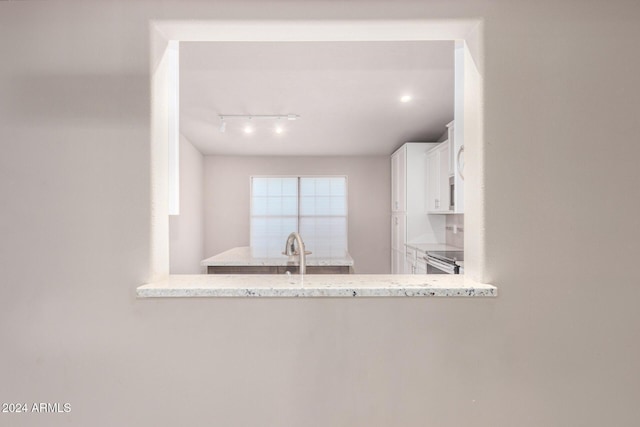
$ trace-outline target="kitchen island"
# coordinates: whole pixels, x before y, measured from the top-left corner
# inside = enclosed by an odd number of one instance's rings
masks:
[[[201,265],[207,268],[207,274],[283,274],[287,272],[297,273],[299,268],[298,256],[289,257],[285,255],[280,255],[261,249],[247,246],[233,248],[201,261]],[[354,263],[353,259],[346,251],[339,255],[331,256],[317,256],[312,253],[306,256],[306,270],[308,274],[348,274],[352,272]]]

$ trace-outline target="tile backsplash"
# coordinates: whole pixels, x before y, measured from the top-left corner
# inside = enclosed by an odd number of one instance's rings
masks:
[[[464,248],[464,214],[454,214],[450,215],[446,215],[446,231],[445,235],[446,243],[455,247]],[[457,233],[454,234],[453,229],[454,225],[458,228]]]

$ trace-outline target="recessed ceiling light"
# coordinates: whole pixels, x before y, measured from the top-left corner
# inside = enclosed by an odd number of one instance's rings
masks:
[[[246,125],[243,130],[244,130],[244,133],[248,134],[252,134],[254,131],[253,127],[249,125]]]
[[[412,100],[412,96],[410,95],[403,95],[400,99],[401,102],[406,103]]]
[[[283,127],[281,126],[276,126],[275,131],[276,134],[282,134],[284,131]]]

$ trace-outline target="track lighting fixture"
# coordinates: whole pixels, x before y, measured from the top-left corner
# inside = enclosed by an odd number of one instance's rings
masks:
[[[246,120],[250,121],[243,128],[244,133],[249,134],[254,133],[254,128],[251,123],[254,119],[263,120],[285,120],[292,121],[300,119],[300,115],[295,114],[277,115],[258,115],[240,114],[236,115],[232,114],[221,114],[218,116],[221,122],[219,130],[223,134],[226,130],[227,120]],[[277,124],[274,129],[274,133],[281,134],[284,132],[284,128],[281,124]]]

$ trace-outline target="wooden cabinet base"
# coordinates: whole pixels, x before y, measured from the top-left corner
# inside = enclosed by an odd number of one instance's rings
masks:
[[[284,274],[287,270],[293,274],[298,274],[299,266],[208,266],[207,269],[208,274]],[[307,266],[306,268],[307,274],[350,274],[350,266]]]

